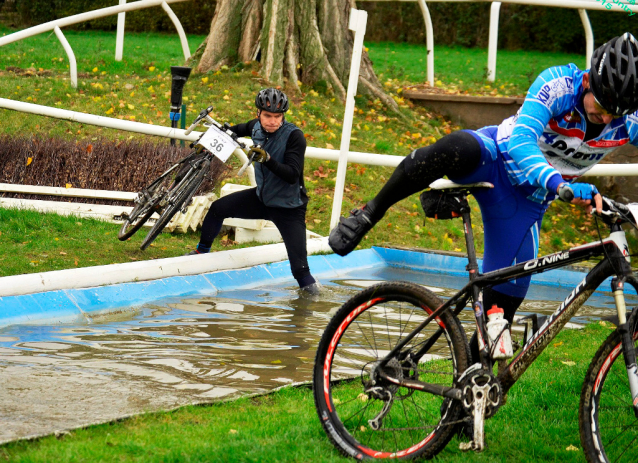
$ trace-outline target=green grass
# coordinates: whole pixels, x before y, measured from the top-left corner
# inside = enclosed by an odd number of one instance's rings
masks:
[[[447,89],[506,96],[513,95],[525,95],[530,85],[542,71],[552,66],[574,63],[583,69],[586,64],[584,52],[580,54],[554,53],[526,51],[499,50],[497,55],[496,78],[494,83],[486,81],[487,65],[487,48],[445,47],[434,45],[434,66],[436,85]],[[367,44],[370,57],[374,64],[375,70],[382,80],[390,79],[417,84],[427,81],[426,52],[425,45],[385,42]]]
[[[149,414],[118,422],[81,429],[59,438],[53,436],[33,441],[11,443],[0,447],[0,457],[13,462],[107,462],[321,462],[352,461],[344,458],[332,447],[322,429],[316,414],[311,389],[303,387],[284,389],[270,395],[208,406],[188,406],[173,412]],[[581,331],[566,331],[561,333],[510,391],[507,403],[486,425],[487,449],[481,454],[463,453],[458,450],[459,439],[454,438],[436,460],[455,463],[484,462],[532,462],[545,461],[584,462],[578,431],[578,404],[583,377],[594,352],[610,332],[610,325],[591,324]]]

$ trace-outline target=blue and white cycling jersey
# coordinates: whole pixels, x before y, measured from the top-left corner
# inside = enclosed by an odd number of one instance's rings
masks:
[[[584,71],[580,70],[573,64],[548,69],[541,73],[530,88],[523,105],[517,114],[503,121],[498,127],[487,127],[476,132],[483,140],[495,161],[499,151],[512,184],[530,188],[529,199],[539,203],[554,199],[557,186],[564,181],[571,181],[581,176],[610,152],[627,143],[638,146],[638,111],[611,121],[595,139],[584,142],[587,120],[582,101],[584,90],[582,86]]]

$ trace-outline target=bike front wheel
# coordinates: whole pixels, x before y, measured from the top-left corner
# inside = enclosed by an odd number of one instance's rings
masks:
[[[580,399],[579,415],[581,442],[587,459],[590,463],[623,462],[638,462],[638,418],[635,417],[627,370],[625,365],[620,333],[616,330],[605,340],[592,360],[586,375]],[[636,325],[637,318],[632,317],[629,324],[634,345],[638,344],[638,332]]]
[[[345,303],[330,322],[321,339],[316,356],[313,379],[313,389],[316,408],[323,426],[331,441],[343,454],[358,458],[393,458],[408,459],[434,456],[450,441],[456,425],[463,419],[460,402],[429,393],[395,385],[379,377],[380,362],[443,302],[431,292],[415,284],[394,282],[376,285],[364,290]],[[383,372],[394,379],[407,379],[451,387],[468,366],[468,346],[464,331],[457,319],[447,310],[424,327],[383,367]]]
[[[173,182],[173,175],[174,167],[159,177],[147,187],[138,193],[136,204],[130,213],[124,219],[123,225],[118,233],[118,239],[124,241],[132,236],[148,221],[155,211],[155,206],[165,192],[169,190],[170,186]]]
[[[164,208],[157,222],[153,225],[141,244],[140,249],[145,250],[157,237],[168,224],[173,217],[192,197],[203,182],[211,160],[204,160],[198,167],[194,167],[189,170],[181,180],[163,199],[166,203],[165,205],[159,204]]]

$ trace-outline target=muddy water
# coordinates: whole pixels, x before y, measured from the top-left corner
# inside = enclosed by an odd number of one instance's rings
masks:
[[[465,279],[390,269],[375,271],[356,271],[339,280],[324,281],[325,288],[320,297],[303,296],[293,287],[278,286],[248,290],[230,291],[214,296],[195,299],[165,300],[114,318],[97,319],[89,325],[15,326],[0,330],[0,442],[59,431],[141,412],[170,408],[186,404],[233,398],[244,394],[265,392],[286,384],[310,380],[316,346],[329,319],[342,303],[363,287],[385,280],[406,280],[424,284],[444,298],[465,284]],[[523,315],[529,312],[550,313],[570,291],[560,289],[532,288],[529,302],[518,312]],[[573,321],[581,323],[614,313],[611,297],[595,296]],[[469,311],[462,318],[469,324],[472,317]]]

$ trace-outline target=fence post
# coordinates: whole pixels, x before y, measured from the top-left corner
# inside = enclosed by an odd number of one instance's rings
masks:
[[[61,43],[69,59],[70,77],[71,83],[73,88],[77,88],[78,83],[77,78],[77,64],[75,56],[73,51],[69,43],[59,27],[55,25],[54,31],[57,37]]]
[[[584,69],[588,69],[589,68],[594,49],[594,39],[593,32],[587,13],[586,9],[578,9],[579,15],[585,31],[586,39],[586,63]]]
[[[358,10],[353,8],[350,10],[349,29],[355,31],[355,35],[352,56],[348,87],[347,92],[338,165],[330,225],[330,229],[334,228],[337,224],[340,216],[345,182],[347,163],[353,120],[353,115],[355,108],[355,98],[359,77],[364,35],[365,35],[367,19],[367,12],[363,10]]]
[[[433,38],[433,27],[430,14],[425,0],[418,0],[418,3],[423,14],[426,32],[426,46],[427,56],[426,60],[427,68],[427,79],[431,87],[434,86],[434,61]]]
[[[115,61],[121,61],[123,57],[123,48],[125,25],[125,11],[118,14],[117,26],[116,41]],[[119,5],[123,5],[126,4],[127,0],[119,0]]]
[[[495,82],[496,61],[497,57],[498,33],[500,10],[501,2],[493,2],[491,5],[490,16],[489,37],[488,52],[487,75],[487,80],[491,82]]]

